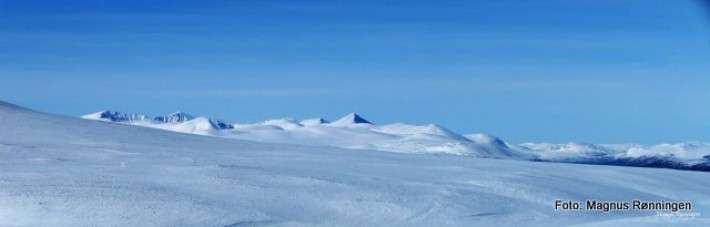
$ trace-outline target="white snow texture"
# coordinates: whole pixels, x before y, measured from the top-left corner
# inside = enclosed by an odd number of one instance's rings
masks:
[[[510,149],[502,149],[500,140],[484,135],[459,136],[438,126],[415,126],[399,124],[383,126],[339,120],[335,127],[319,120],[297,121],[284,119],[246,125],[231,124],[207,118],[169,117],[162,121],[136,115],[117,115],[121,121],[211,136],[205,136],[41,113],[0,102],[0,226],[243,226],[266,225],[289,226],[549,226],[572,225],[636,226],[657,225],[708,226],[710,174],[698,171],[522,161],[528,154]],[[698,218],[662,217],[653,212],[632,211],[603,213],[598,211],[554,211],[555,199],[583,201],[587,199],[610,201],[628,201],[635,199],[654,201],[691,201]],[[554,151],[588,153],[585,149],[548,145]],[[267,143],[242,140],[270,140],[274,142],[304,141],[306,145]],[[356,147],[361,149],[346,149],[337,147]],[[672,153],[676,147],[664,148]]]

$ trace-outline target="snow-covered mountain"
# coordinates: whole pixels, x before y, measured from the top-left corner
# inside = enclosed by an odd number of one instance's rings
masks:
[[[509,144],[496,137],[482,133],[461,135],[435,124],[423,125],[415,125],[399,123],[378,125],[372,123],[356,113],[350,113],[332,122],[319,118],[298,120],[290,118],[274,119],[252,124],[239,124],[202,117],[194,117],[188,113],[178,112],[162,117],[151,118],[140,114],[128,114],[111,111],[105,111],[83,116],[82,118],[150,127],[179,132],[265,142],[310,145],[323,145],[354,149],[364,149],[403,153],[460,155],[479,157],[521,159],[540,161],[632,166],[669,168],[710,171],[710,144],[697,142],[673,144],[646,145],[634,144],[599,144],[577,143],[560,144],[538,143]]]
[[[205,135],[216,135],[215,130],[233,129],[233,125],[224,121],[212,118],[196,117],[180,111],[169,114],[165,116],[160,116],[153,118],[140,114],[131,114],[112,111],[102,111],[100,112],[94,113],[82,116],[82,118],[101,121],[129,124],[150,127],[158,128],[166,130]]]
[[[344,149],[328,146],[311,146],[265,143],[181,133],[41,113],[0,102],[0,226],[242,226],[265,225],[290,226],[569,226],[573,225],[644,226],[651,224],[686,226],[708,226],[710,175],[704,172],[524,161],[520,160],[488,159],[449,155],[414,155],[390,152]],[[584,202],[589,199],[604,201],[688,201],[693,203],[691,212],[662,213],[676,216],[663,216],[653,211],[561,211],[553,209],[556,199]],[[349,128],[326,126],[314,128],[303,126],[291,130],[298,130],[356,135],[352,130],[372,131],[368,128]],[[494,137],[479,134],[466,136],[480,145],[502,143]],[[279,126],[250,123],[253,131],[288,131]],[[416,133],[411,135],[441,139],[442,134]],[[671,146],[656,149],[694,149],[692,145],[677,147]],[[362,137],[374,136],[381,132],[367,132]],[[438,132],[426,126],[420,132]],[[221,132],[233,129],[217,130],[209,126],[208,131]],[[199,118],[179,123],[162,123],[168,125],[179,125]],[[293,133],[299,136],[310,135],[306,133]]]

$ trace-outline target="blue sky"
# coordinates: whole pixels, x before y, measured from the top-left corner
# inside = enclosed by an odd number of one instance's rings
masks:
[[[557,142],[582,141],[598,143],[710,141],[710,45],[708,17],[698,1],[637,0],[520,1],[215,1],[26,1],[2,0],[0,4],[0,99],[43,111],[76,116],[105,109],[159,115],[178,110],[245,123],[280,117],[323,117],[333,120],[354,110],[375,123],[436,123],[461,133],[486,132],[512,142]]]

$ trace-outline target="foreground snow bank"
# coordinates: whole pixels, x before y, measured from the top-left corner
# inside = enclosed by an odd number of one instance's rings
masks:
[[[229,226],[252,225],[329,226],[538,226],[550,226],[579,224],[602,225],[708,225],[710,173],[674,170],[551,163],[435,155],[418,155],[327,147],[271,144],[176,133],[148,128],[70,118],[38,113],[0,102],[0,226]],[[654,212],[620,211],[606,213],[595,211],[554,211],[555,199],[583,201],[587,199],[629,201],[635,199],[654,201],[691,201],[694,206],[692,212],[701,216],[693,218],[661,217]]]

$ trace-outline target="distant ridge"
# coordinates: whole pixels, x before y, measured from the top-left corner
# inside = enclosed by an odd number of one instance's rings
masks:
[[[169,114],[169,115],[152,118],[146,115],[138,114],[131,114],[114,111],[108,111],[108,110],[82,116],[82,118],[87,119],[120,123],[134,124],[144,126],[155,127],[169,130],[173,128],[190,128],[191,126],[202,125],[201,128],[205,128],[207,124],[212,129],[218,130],[229,129],[234,129],[233,125],[224,121],[210,118],[197,118],[189,114],[179,111]],[[188,132],[190,132],[190,133],[194,132],[194,128]]]
[[[154,118],[139,114],[130,114],[113,111],[103,111],[83,116],[88,119],[135,125],[185,133],[267,142],[310,145],[325,145],[346,148],[378,150],[392,152],[460,155],[480,157],[533,160],[537,161],[651,167],[710,171],[710,144],[699,142],[672,144],[644,145],[634,144],[592,144],[575,142],[564,144],[534,143],[509,144],[494,136],[481,133],[461,135],[436,124],[416,125],[397,123],[382,125],[375,125],[363,117],[355,113],[348,114],[330,123],[322,118],[305,119],[298,121],[291,118],[272,119],[253,124],[238,124],[206,117],[196,117],[180,111]],[[0,107],[9,107],[14,105],[0,102]]]

